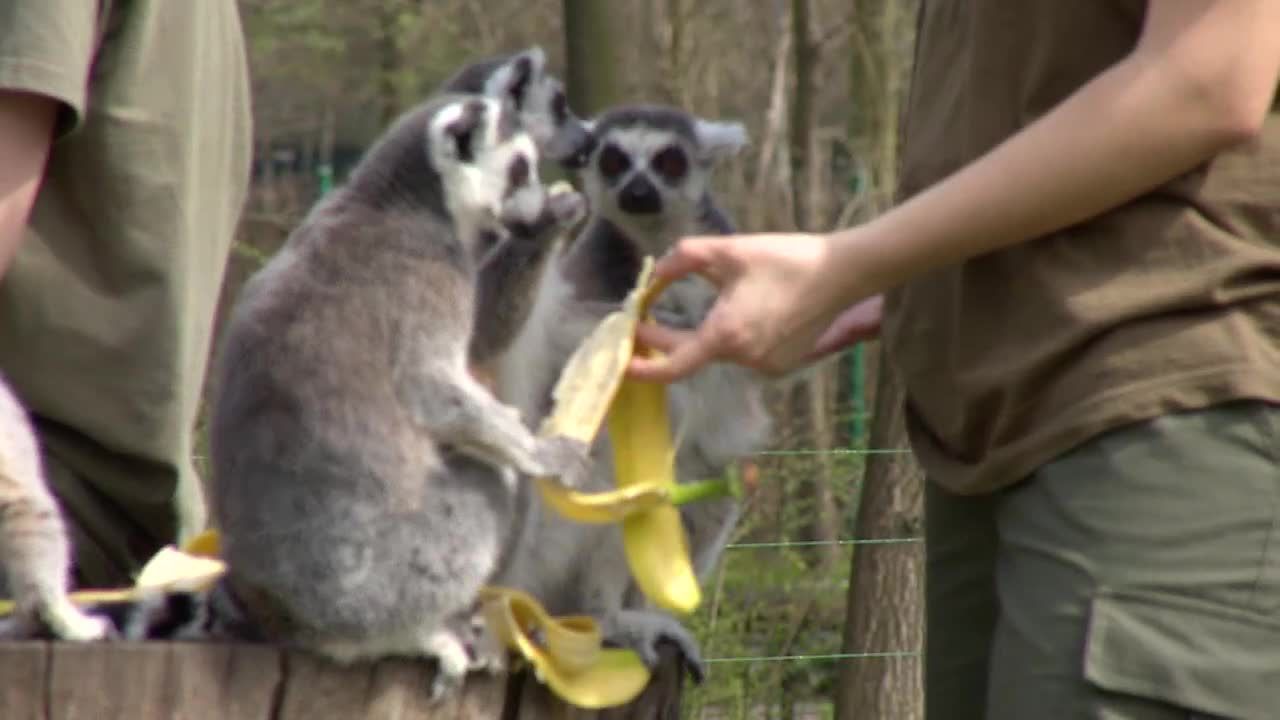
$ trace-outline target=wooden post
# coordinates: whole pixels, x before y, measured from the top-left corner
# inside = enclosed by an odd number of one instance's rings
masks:
[[[506,692],[506,678],[477,675],[469,679],[464,692],[455,702],[432,708],[427,703],[432,674],[431,664],[409,660],[389,660],[343,668],[306,653],[286,651],[267,645],[180,643],[0,643],[0,714],[7,720],[305,720],[487,720],[501,718]]]
[[[267,645],[222,643],[76,643],[0,642],[0,716],[5,720],[352,720],[672,720],[679,718],[681,670],[676,652],[663,646],[663,662],[646,691],[628,706],[596,712],[571,707],[556,698],[526,671],[508,677],[472,674],[459,698],[433,707],[427,700],[434,671],[430,662],[399,659],[341,667],[310,654]]]

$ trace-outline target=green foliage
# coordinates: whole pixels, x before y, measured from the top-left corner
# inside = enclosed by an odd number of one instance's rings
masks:
[[[802,541],[817,509],[811,493],[786,492],[809,478],[824,481],[823,457],[811,454],[783,455],[761,457],[759,487],[749,503],[733,540],[707,590],[703,607],[687,622],[702,644],[704,657],[713,659],[706,683],[685,692],[685,717],[745,718],[763,706],[776,707],[769,716],[792,717],[782,709],[797,704],[819,704],[824,717],[831,717],[830,700],[839,667],[831,658],[798,659],[794,656],[820,656],[840,653],[846,593],[855,545],[842,545],[827,566],[819,558],[829,547],[810,545],[776,547],[733,547],[737,543]],[[844,539],[849,539],[865,457],[853,453],[828,456],[831,483],[843,518]],[[785,496],[780,508],[762,500],[769,484]]]

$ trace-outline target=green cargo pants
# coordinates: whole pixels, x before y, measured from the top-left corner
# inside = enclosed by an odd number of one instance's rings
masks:
[[[930,482],[926,495],[927,570],[926,713],[929,720],[1099,718],[1121,720],[1225,717],[1255,719],[1280,718],[1280,406],[1240,401],[1131,426],[1105,434],[1046,465],[1021,484],[991,496],[956,496]]]

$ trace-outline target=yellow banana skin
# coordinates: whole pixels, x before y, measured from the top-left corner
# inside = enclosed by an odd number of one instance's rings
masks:
[[[481,593],[487,624],[502,642],[516,651],[533,666],[537,678],[544,683],[558,696],[573,705],[586,709],[598,709],[620,705],[631,701],[643,691],[650,679],[650,671],[634,651],[602,647],[600,631],[593,618],[585,616],[550,617],[535,598],[516,589],[487,587]]]
[[[649,480],[640,481],[608,491],[586,493],[568,489],[553,480],[538,479],[540,491],[545,502],[563,517],[583,524],[608,524],[619,523],[636,514],[664,505],[680,506],[686,503],[724,496],[741,496],[741,487],[732,477],[692,483],[665,484]]]
[[[628,515],[622,522],[623,544],[633,577],[641,591],[656,605],[676,613],[687,614],[695,610],[701,601],[700,589],[690,558],[686,533],[677,507],[670,503],[663,503]],[[612,403],[608,417],[608,430],[613,453],[616,481],[619,488],[646,487],[673,488],[675,484],[674,467],[674,450],[670,437],[665,385],[624,379]]]
[[[733,492],[727,481],[711,481],[696,487],[676,485],[674,470],[674,453],[667,413],[666,386],[638,382],[625,377],[625,368],[635,348],[634,332],[650,303],[665,289],[665,282],[650,283],[654,259],[645,257],[636,285],[619,310],[607,316],[571,356],[553,392],[554,410],[543,423],[542,434],[563,434],[591,444],[606,420],[614,462],[616,489],[591,494],[570,490],[551,477],[536,479],[543,501],[567,519],[587,523],[620,522],[627,559],[635,581],[645,595],[659,607],[681,614],[691,613],[700,604],[701,594],[689,555],[687,538],[676,504]]]

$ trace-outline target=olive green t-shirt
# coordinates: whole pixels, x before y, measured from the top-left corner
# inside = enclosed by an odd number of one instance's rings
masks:
[[[931,478],[955,492],[972,493],[1008,486],[1082,441],[1123,424],[1242,397],[1280,401],[1280,116],[1272,112],[1258,141],[1231,150],[1123,206],[1063,230],[920,277],[887,296],[884,336],[906,386],[908,427],[913,449]],[[1147,3],[1137,0],[923,0],[916,59],[904,125],[901,194],[907,197],[948,176],[1043,114],[1135,48]]]
[[[36,417],[49,458],[51,480],[79,529],[92,539],[80,554],[104,552],[116,564],[136,565],[166,541],[203,523],[203,508],[191,463],[193,427],[206,365],[215,305],[229,248],[247,188],[251,148],[248,73],[237,3],[227,0],[7,0],[0,4],[0,88],[25,90],[51,97],[60,104],[56,137],[26,235],[11,268],[0,283],[0,365]]]

